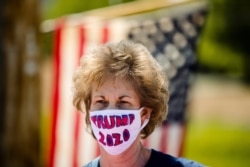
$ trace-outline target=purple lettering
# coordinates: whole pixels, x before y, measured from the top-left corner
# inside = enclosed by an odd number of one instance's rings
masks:
[[[130,137],[130,134],[128,130],[126,128],[123,132],[123,137],[124,141],[128,141]]]
[[[130,124],[132,124],[135,118],[135,115],[133,114],[129,114],[130,122]]]
[[[129,124],[132,124],[135,118],[135,115],[133,114],[128,114],[130,115],[114,116],[101,116],[103,115],[96,116],[92,116],[91,119],[94,124],[100,129],[102,128],[105,129],[111,129],[115,127],[125,126]]]
[[[92,116],[91,119],[94,124],[97,125],[96,123],[97,119],[96,121],[96,116]]]
[[[114,137],[114,143],[115,141],[114,146],[116,146],[123,143],[124,142],[120,139],[121,137],[121,135],[117,133],[113,133],[115,134],[112,134],[113,139]]]
[[[103,133],[101,132],[99,132],[100,137],[99,141],[104,145],[106,145],[105,141],[105,137]]]
[[[102,126],[103,118],[104,117],[100,115],[98,116],[97,117],[97,127],[100,129]]]
[[[114,128],[115,124],[115,121],[114,116],[109,116],[109,121],[107,116],[104,117],[104,118],[104,122],[103,126],[104,124],[103,128],[111,129]]]
[[[107,145],[108,146],[113,146],[113,140],[112,136],[108,134],[106,137]]]
[[[116,116],[116,127],[118,127],[128,125],[128,116],[127,115],[123,115],[121,116]]]

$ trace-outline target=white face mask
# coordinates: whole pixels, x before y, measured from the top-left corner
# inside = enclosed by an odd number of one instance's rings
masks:
[[[109,154],[114,155],[118,155],[120,154],[130,147],[135,140],[142,129],[146,126],[149,121],[149,119],[145,120],[142,126],[141,125],[141,118],[140,113],[142,109],[138,110],[117,110],[114,109],[110,110],[103,110],[90,112],[90,116],[91,126],[94,134],[96,138],[99,143]]]

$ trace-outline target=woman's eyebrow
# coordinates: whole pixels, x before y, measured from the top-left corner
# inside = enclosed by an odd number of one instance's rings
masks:
[[[127,95],[123,95],[119,97],[120,100],[126,97],[131,98],[131,96]]]
[[[99,94],[93,96],[96,98],[98,98],[96,97],[104,99],[106,98],[102,95],[97,95]]]

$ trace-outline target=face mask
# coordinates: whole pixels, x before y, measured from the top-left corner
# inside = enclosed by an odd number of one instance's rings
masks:
[[[96,138],[99,143],[109,154],[114,155],[118,155],[120,154],[130,147],[135,140],[142,129],[146,126],[149,121],[149,119],[145,120],[142,126],[141,125],[141,118],[140,113],[142,109],[138,110],[117,110],[111,109],[113,110],[103,110],[90,112],[90,116],[91,126],[94,134]]]

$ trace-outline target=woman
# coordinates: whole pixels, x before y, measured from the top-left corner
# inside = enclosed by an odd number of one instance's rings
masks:
[[[146,48],[140,44],[133,43],[128,41],[124,41],[117,43],[109,43],[94,50],[89,54],[82,57],[80,65],[74,75],[74,96],[73,103],[76,108],[86,113],[86,123],[90,128],[93,136],[99,142],[101,156],[85,165],[95,167],[99,166],[104,167],[130,167],[173,166],[190,166],[195,167],[200,165],[192,161],[178,158],[162,153],[152,149],[145,148],[141,143],[141,138],[145,138],[151,134],[156,126],[162,122],[166,117],[168,105],[167,104],[169,97],[167,87],[168,83],[161,68]]]

